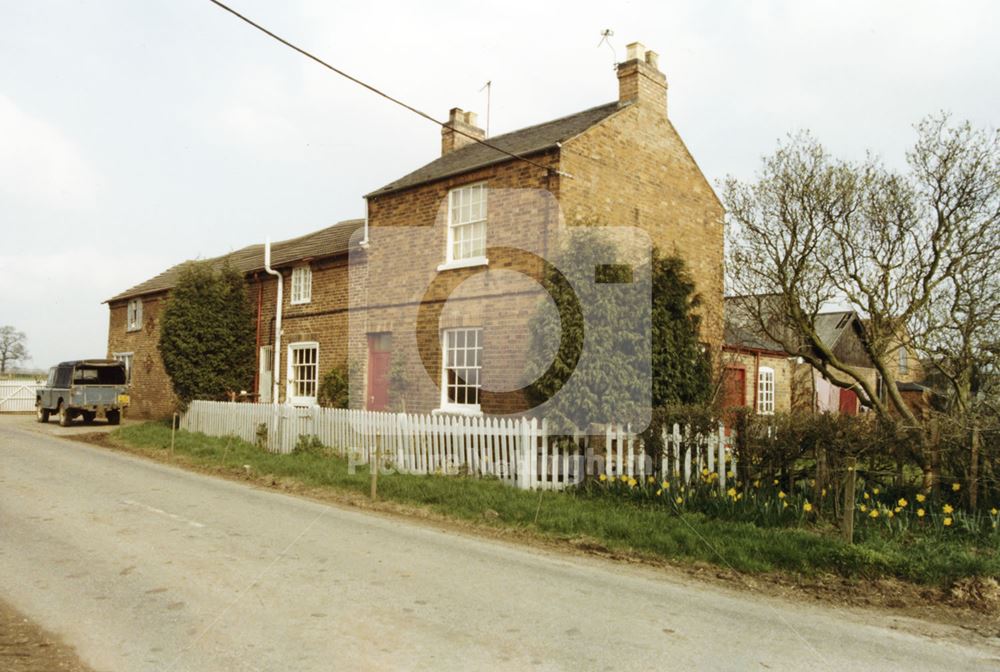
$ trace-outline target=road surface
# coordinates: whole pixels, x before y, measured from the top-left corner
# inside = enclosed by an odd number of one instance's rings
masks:
[[[816,669],[983,670],[1000,668],[1000,648],[995,640],[964,641],[889,627],[894,619],[697,585],[667,572],[549,553],[319,503],[188,472],[54,436],[58,430],[32,425],[27,418],[0,417],[0,596],[75,647],[83,660],[98,670],[311,670],[414,669],[431,670]]]

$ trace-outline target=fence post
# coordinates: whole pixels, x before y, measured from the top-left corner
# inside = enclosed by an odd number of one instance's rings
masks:
[[[376,431],[375,438],[375,442],[374,459],[370,459],[370,497],[373,502],[377,500],[377,485],[379,470],[381,455],[381,432]]]
[[[847,479],[845,487],[844,502],[843,533],[844,541],[849,544],[853,544],[854,517],[854,513],[856,490],[856,459],[850,456],[847,460]]]

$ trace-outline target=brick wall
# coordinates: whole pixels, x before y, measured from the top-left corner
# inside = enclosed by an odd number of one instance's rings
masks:
[[[158,350],[160,318],[167,293],[142,297],[143,324],[139,331],[126,331],[127,301],[116,302],[109,305],[108,358],[120,353],[132,353],[133,357],[131,374],[130,405],[126,412],[127,418],[154,419],[169,417],[176,408],[176,400]]]
[[[570,222],[596,221],[609,226],[636,226],[646,231],[654,244],[666,254],[676,251],[686,262],[702,301],[702,339],[712,345],[715,352],[722,343],[723,323],[723,209],[714,192],[667,117],[665,108],[641,102],[626,107],[600,124],[563,144],[560,169],[573,176],[560,181],[560,202]]]

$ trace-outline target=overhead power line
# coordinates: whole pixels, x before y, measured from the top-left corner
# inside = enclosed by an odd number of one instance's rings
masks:
[[[447,127],[450,130],[502,154],[545,170],[561,174],[560,171],[499,147],[488,141],[449,125],[416,108],[353,76],[330,64],[306,50],[292,43],[259,24],[218,0],[208,0],[212,3],[277,41],[339,75],[364,88],[378,95],[443,128]]]

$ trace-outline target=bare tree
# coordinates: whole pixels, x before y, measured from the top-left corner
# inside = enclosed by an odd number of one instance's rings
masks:
[[[26,346],[26,335],[12,326],[9,325],[0,327],[0,373],[6,373],[9,366],[14,363],[26,360],[29,356]]]
[[[919,429],[921,424],[898,390],[893,356],[901,344],[931,357],[951,384],[957,405],[968,407],[972,378],[988,340],[996,343],[996,320],[1000,313],[997,288],[1000,236],[1000,134],[973,129],[969,124],[952,125],[944,114],[917,124],[918,140],[907,156],[909,170],[905,173],[892,172],[873,157],[859,163],[834,159],[809,133],[793,136],[766,159],[756,180],[748,184],[729,178],[723,195],[730,215],[727,268],[731,291],[739,295],[739,311],[753,327],[814,366],[835,384],[857,390],[862,402],[886,419],[901,419],[907,426]],[[820,337],[814,325],[824,305],[834,301],[850,304],[864,316],[862,342],[865,353],[884,384],[878,389],[866,370],[843,360]],[[913,456],[929,467],[918,445]]]

